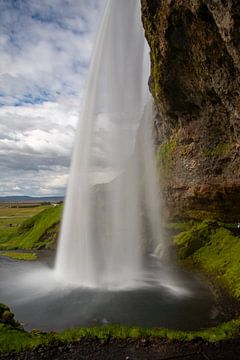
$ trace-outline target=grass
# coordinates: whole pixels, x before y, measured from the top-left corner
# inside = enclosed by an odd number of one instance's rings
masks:
[[[27,217],[35,215],[41,211],[42,211],[50,207],[52,205],[45,204],[47,205],[23,206],[23,204],[15,205],[10,204],[6,203],[1,203],[0,206],[0,217],[9,217],[9,218],[18,216],[23,217]]]
[[[1,251],[0,256],[5,256],[11,258],[15,260],[28,261],[32,261],[37,260],[37,255],[34,253],[29,253],[31,252],[26,253],[22,252],[2,252]]]
[[[17,329],[13,327],[4,324],[0,324],[0,352],[9,352],[14,351],[19,352],[25,349],[29,348],[33,348],[41,344],[46,344],[50,343],[50,334],[49,336],[35,335],[35,336],[20,329]]]
[[[168,338],[169,340],[190,341],[196,338],[201,338],[207,341],[212,342],[229,339],[239,335],[240,324],[240,320],[233,320],[229,322],[224,323],[217,327],[212,328],[205,330],[190,332],[180,331],[161,328],[153,328],[131,327],[124,326],[118,325],[108,325],[89,328],[78,328],[65,330],[64,332],[56,335],[59,340],[66,341],[76,341],[83,337],[96,337],[101,339],[105,339],[109,337],[119,338],[123,339],[130,338],[142,338],[147,337]]]
[[[200,269],[206,273],[211,274],[218,281],[220,285],[224,286],[233,297],[240,300],[240,238],[233,235],[228,224],[227,227],[220,223],[208,221],[200,223],[174,237],[174,241],[177,246],[180,259],[186,264],[192,267]]]
[[[21,225],[24,221],[31,217],[48,208],[49,208],[49,205],[37,205],[33,207],[34,206],[23,206],[23,204],[16,205],[2,203],[1,205],[0,203],[0,241],[7,238],[16,231],[16,228]]]
[[[19,226],[12,229],[12,231],[7,233],[3,232],[0,235],[0,250],[28,249],[53,248],[56,240],[58,227],[61,217],[63,205],[58,205],[49,207],[24,221]]]
[[[232,339],[239,336],[240,320],[232,320],[217,327],[199,331],[191,332],[177,331],[161,328],[151,328],[131,327],[116,325],[107,325],[88,328],[75,328],[66,330],[60,333],[50,332],[52,333],[45,333],[40,331],[34,330],[30,333],[24,331],[24,330],[1,324],[0,325],[0,352],[9,352],[14,351],[19,352],[26,349],[33,348],[39,345],[52,345],[56,344],[74,342],[78,341],[82,338],[91,338],[106,339],[110,337],[120,339],[153,337],[161,339],[168,338],[169,340],[188,341],[201,338],[202,339],[209,342],[213,342]]]

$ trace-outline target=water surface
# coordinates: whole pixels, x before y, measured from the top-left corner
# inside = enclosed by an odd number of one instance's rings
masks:
[[[191,330],[204,328],[215,324],[217,319],[213,319],[216,308],[214,298],[209,288],[204,283],[194,276],[181,270],[175,266],[162,265],[155,258],[149,257],[145,265],[144,271],[134,284],[129,284],[121,289],[112,287],[107,289],[101,288],[96,289],[86,288],[63,284],[56,278],[51,266],[46,259],[35,262],[22,262],[0,257],[0,294],[1,302],[7,303],[15,314],[16,319],[22,322],[26,330],[37,328],[43,330],[61,330],[75,326],[90,326],[98,324],[117,323],[125,325],[136,325],[145,327],[165,327],[174,329]]]

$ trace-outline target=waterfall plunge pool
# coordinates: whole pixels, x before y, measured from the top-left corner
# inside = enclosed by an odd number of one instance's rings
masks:
[[[133,326],[152,327],[162,327],[180,330],[197,330],[218,324],[218,312],[214,297],[208,286],[195,276],[174,266],[161,265],[158,260],[152,257],[148,258],[143,272],[134,285],[120,289],[104,289],[84,288],[62,284],[56,279],[51,263],[51,258],[47,258],[34,262],[23,262],[10,259],[0,256],[0,288],[1,300],[10,306],[16,317],[23,325],[26,330],[31,330],[35,328],[46,331],[59,330],[77,326],[90,326],[110,323]]]

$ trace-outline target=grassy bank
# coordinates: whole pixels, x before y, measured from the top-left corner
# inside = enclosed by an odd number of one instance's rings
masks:
[[[174,242],[177,247],[178,256],[181,263],[193,269],[198,269],[202,272],[210,275],[218,284],[226,289],[228,293],[236,299],[240,301],[240,238],[234,235],[238,232],[236,225],[231,225],[210,221],[206,222],[198,223],[174,237]]]
[[[44,210],[52,206],[44,203],[44,205],[40,204],[32,206],[22,203],[10,204],[12,203],[0,203],[0,242],[13,234],[20,225],[25,221]]]
[[[9,352],[14,351],[19,352],[26,349],[33,348],[39,345],[46,345],[46,346],[77,341],[84,337],[93,338],[106,339],[110,337],[122,339],[131,338],[145,338],[149,337],[166,338],[170,340],[189,341],[196,339],[201,339],[205,341],[212,342],[227,340],[237,337],[239,334],[240,320],[234,320],[230,322],[222,324],[217,327],[201,331],[191,332],[175,331],[167,329],[152,329],[136,327],[128,327],[117,325],[109,325],[87,328],[77,328],[65,330],[61,333],[44,333],[36,330],[29,333],[22,330],[4,324],[0,324],[0,352]]]
[[[11,228],[11,231],[0,231],[0,250],[28,249],[37,249],[46,248],[44,249],[54,248],[58,232],[60,219],[61,219],[62,205],[58,205],[54,206],[51,206],[31,217],[30,217],[21,223],[16,227]]]

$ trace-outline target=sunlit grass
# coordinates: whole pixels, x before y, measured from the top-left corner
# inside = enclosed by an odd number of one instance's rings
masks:
[[[117,339],[125,339],[130,338],[134,339],[151,337],[152,338],[165,339],[183,341],[190,341],[196,339],[201,339],[210,342],[214,342],[232,339],[239,336],[240,320],[234,320],[220,325],[216,327],[200,331],[191,332],[177,331],[167,329],[155,328],[128,327],[117,325],[109,325],[86,328],[75,328],[66,330],[60,333],[50,332],[52,333],[44,333],[40,331],[33,331],[30,333],[8,326],[0,324],[0,352],[21,351],[25,349],[33,348],[39,345],[52,345],[56,344],[74,342],[78,341],[82,338],[88,338],[107,339],[110,337]]]
[[[58,205],[56,206],[49,206],[44,210],[40,212],[35,215],[28,218],[24,221],[17,227],[8,228],[12,230],[4,231],[0,232],[0,250],[28,249],[52,248],[55,244],[58,227],[61,217],[62,209],[63,205]]]
[[[48,208],[51,205],[45,205],[27,206],[19,205],[15,204],[14,206],[10,204],[6,204],[2,203],[0,206],[0,243],[6,241],[11,235],[15,233],[18,227],[25,221],[31,217]]]
[[[178,252],[179,256],[184,262],[192,267],[201,269],[204,272],[212,275],[219,284],[227,288],[230,294],[237,299],[240,299],[240,238],[233,235],[228,224],[226,229],[221,223],[211,222],[202,222],[183,232],[174,237],[174,241],[178,248]]]

